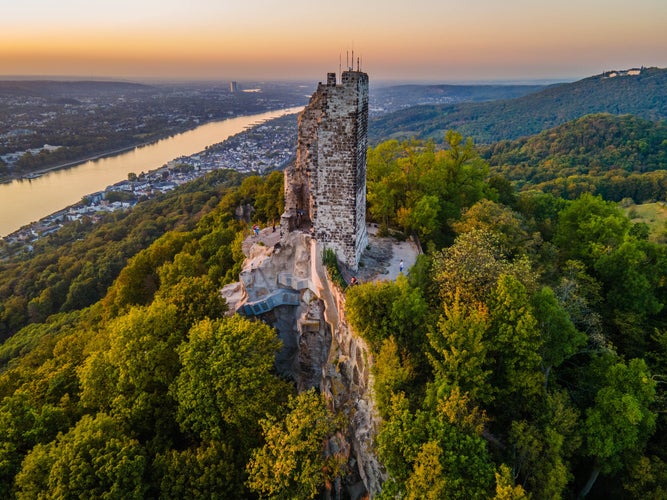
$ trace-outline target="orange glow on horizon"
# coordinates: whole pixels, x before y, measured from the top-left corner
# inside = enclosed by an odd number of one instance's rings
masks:
[[[433,0],[389,1],[369,0],[360,5],[352,0],[339,0],[335,9],[324,11],[324,5],[298,0],[281,2],[249,0],[232,4],[210,0],[191,0],[192,4],[176,0],[133,0],[100,0],[102,14],[80,10],[82,3],[66,0],[47,9],[40,0],[23,0],[12,5],[17,20],[0,20],[0,75],[73,75],[137,77],[250,78],[294,77],[321,78],[322,72],[337,69],[340,55],[345,63],[346,51],[353,49],[363,60],[363,66],[380,78],[424,79],[499,78],[586,76],[607,69],[644,65],[667,66],[667,3],[660,0],[637,0],[631,5],[610,4],[604,0],[563,0],[553,5],[517,0],[510,5],[489,0],[470,0],[464,4],[448,5]],[[42,17],[29,9],[31,3],[46,11]]]

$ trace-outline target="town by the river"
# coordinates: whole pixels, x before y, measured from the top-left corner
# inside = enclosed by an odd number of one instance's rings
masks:
[[[264,135],[261,144],[250,142],[207,154],[197,155],[210,146],[217,144],[249,128],[282,116],[296,113],[303,108],[297,107],[238,117],[216,122],[207,123],[187,132],[175,135],[152,144],[135,148],[117,155],[93,160],[68,168],[50,171],[32,179],[23,179],[0,185],[0,237],[4,237],[59,210],[79,202],[86,196],[102,191],[112,185],[128,179],[128,174],[140,174],[158,169],[178,158],[195,167],[180,180],[187,180],[188,176],[193,177],[213,168],[234,168],[240,171],[262,171],[266,169],[281,167],[295,149],[295,143],[280,147],[270,132]],[[202,156],[206,161],[202,166]],[[277,130],[277,136],[283,133]]]

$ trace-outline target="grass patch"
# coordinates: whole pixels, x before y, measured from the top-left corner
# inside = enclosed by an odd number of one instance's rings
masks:
[[[657,202],[653,203],[648,203],[637,205],[631,205],[623,208],[626,214],[633,223],[646,223],[650,229],[649,240],[656,242],[664,242],[667,219],[667,204],[664,202]]]
[[[332,281],[343,290],[348,286],[338,266],[336,255],[334,250],[329,248],[325,248],[323,252],[323,262],[327,270]]]

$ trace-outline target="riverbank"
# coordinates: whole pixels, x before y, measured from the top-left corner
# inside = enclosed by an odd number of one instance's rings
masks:
[[[33,170],[16,175],[4,176],[0,177],[0,184],[7,184],[21,180],[32,180],[51,172],[63,169],[75,167],[89,162],[111,157],[131,151],[135,149],[153,145],[163,140],[198,129],[202,126],[228,120],[213,119],[200,122],[196,127],[187,128],[177,131],[171,131],[170,133],[158,136],[153,140],[137,143],[136,144],[92,154],[83,158],[47,167],[39,167]],[[227,119],[232,119],[247,116],[255,116],[259,113],[237,113]],[[268,113],[280,110],[282,108],[271,108],[262,113]]]
[[[282,167],[295,152],[296,138],[296,118],[292,115],[304,108],[296,107],[209,123],[192,130],[131,151],[46,174],[29,182],[17,181],[0,186],[0,236],[14,235],[13,240],[26,242],[58,227],[63,217],[48,218],[49,216],[80,203],[83,197],[94,202],[86,201],[86,213],[90,215],[100,207],[105,207],[106,192],[119,191],[135,194],[136,198],[169,189],[214,169],[233,169],[243,173],[268,171]],[[182,176],[165,171],[148,183],[140,173],[163,168],[170,170],[172,166],[185,166]],[[68,211],[65,219],[74,220],[85,211]],[[143,178],[133,183],[128,182],[128,172],[133,172]],[[25,236],[20,239],[17,230]]]
[[[93,161],[108,157],[114,156],[143,146],[150,145],[166,137],[163,137],[154,141],[142,143],[135,145],[116,149],[96,154],[80,159],[48,167],[41,168],[33,170],[26,174],[9,176],[0,178],[0,184],[7,184],[17,180],[30,180],[35,179],[47,173],[58,170],[77,166],[85,163],[89,161]]]

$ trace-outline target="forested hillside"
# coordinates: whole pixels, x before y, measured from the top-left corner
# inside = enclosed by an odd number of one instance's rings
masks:
[[[30,252],[25,252],[23,245],[19,249],[3,246],[0,264],[0,339],[4,340],[26,324],[42,321],[53,313],[73,311],[93,304],[101,299],[131,257],[168,231],[191,229],[203,215],[211,211],[219,202],[221,195],[229,189],[240,185],[242,176],[232,171],[220,171],[148,201],[139,204],[130,212],[108,214],[106,221],[94,225],[90,220],[66,225],[63,229],[34,243]]]
[[[92,300],[89,307],[66,306],[44,319],[37,319],[11,336],[0,348],[0,490],[1,498],[251,498],[250,488],[262,491],[263,446],[269,447],[271,425],[279,426],[282,418],[298,418],[302,435],[312,436],[312,441],[296,444],[304,462],[312,462],[313,469],[294,487],[297,492],[317,490],[326,479],[320,454],[321,436],[336,432],[337,421],[329,417],[321,397],[311,392],[294,397],[294,387],[276,376],[272,365],[280,343],[271,328],[240,318],[221,320],[226,307],[218,291],[224,282],[237,279],[243,257],[240,246],[248,227],[234,216],[236,208],[247,203],[255,207],[255,216],[268,221],[282,210],[282,175],[277,172],[265,178],[249,177],[242,182],[234,172],[220,172],[191,187],[202,198],[198,213],[187,213],[192,201],[184,191],[144,210],[142,225],[154,221],[152,241],[134,241],[134,256],[125,255],[113,285],[107,289],[99,279],[101,300]],[[129,216],[92,232],[80,242],[102,254],[114,241],[138,237],[131,230],[134,220]],[[34,273],[24,281],[14,277],[15,285],[28,286],[32,280],[61,277],[67,269],[41,268],[30,260],[58,260],[59,247],[45,244],[38,255],[24,262]],[[99,265],[104,260],[91,253],[81,253],[82,265]],[[247,486],[246,463],[257,481],[259,486]],[[159,221],[163,216],[172,222],[170,231]]]
[[[624,198],[631,198],[637,203],[664,199],[667,187],[667,121],[653,122],[630,115],[593,114],[589,115],[531,136],[511,141],[501,141],[484,148],[482,154],[489,161],[493,174],[499,174],[511,181],[520,189],[536,189],[573,200],[585,192],[602,195],[606,200],[619,201]]]
[[[444,84],[422,85],[413,84],[382,86],[381,84],[372,88],[369,104],[371,112],[378,111],[390,111],[425,104],[451,104],[461,102],[479,102],[515,98],[543,89],[545,85],[495,84],[478,84],[468,85],[462,84],[454,85]]]
[[[426,252],[408,274],[394,282],[370,283],[346,289],[346,315],[373,351],[374,398],[382,420],[376,442],[378,454],[390,477],[384,484],[381,498],[573,498],[580,494],[595,498],[662,498],[667,491],[667,454],[664,379],[667,369],[667,247],[649,240],[646,225],[632,223],[614,203],[588,194],[572,201],[537,191],[516,192],[505,178],[489,175],[489,165],[469,139],[449,131],[446,150],[425,141],[385,142],[368,151],[368,215],[386,234],[418,235]],[[125,218],[99,227],[76,243],[45,245],[23,261],[7,263],[1,276],[25,302],[18,323],[5,322],[7,339],[0,348],[0,496],[10,498],[116,497],[122,498],[315,498],[347,473],[330,442],[346,425],[314,391],[296,395],[293,383],[275,376],[274,357],[281,344],[272,329],[239,317],[224,319],[219,287],[238,276],[247,225],[234,217],[238,205],[253,204],[255,221],[269,221],[282,212],[282,175],[278,171],[265,178],[221,174],[144,210],[144,219]],[[56,284],[56,297],[85,297],[84,302],[52,303],[40,316],[29,315]],[[85,269],[101,267],[111,251],[118,258],[103,280]],[[143,240],[132,230],[151,226],[157,224]],[[80,270],[68,276],[66,262]],[[92,294],[76,294],[78,288],[94,290]]]
[[[418,238],[424,250],[413,269],[393,282],[367,283],[345,289],[347,318],[372,351],[373,394],[380,421],[374,446],[387,475],[380,498],[514,499],[621,498],[667,498],[667,265],[666,228],[633,222],[614,202],[623,199],[664,201],[667,190],[666,70],[646,69],[638,76],[594,77],[512,100],[438,108],[422,107],[384,122],[399,136],[407,132],[435,140],[380,141],[367,154],[367,215],[383,235]],[[316,498],[342,485],[348,473],[338,438],[350,424],[314,391],[296,394],[294,381],[278,377],[273,361],[282,344],[274,331],[261,322],[224,314],[227,307],[218,290],[238,278],[249,223],[275,221],[283,211],[283,177],[279,171],[262,178],[222,170],[101,222],[74,223],[37,242],[29,252],[4,246],[0,279],[0,498]],[[468,134],[484,140],[506,139],[480,149]],[[253,221],[238,219],[239,212],[252,213]]]
[[[664,379],[667,368],[666,320],[667,247],[649,242],[647,226],[632,223],[614,203],[586,194],[571,202],[536,190],[514,193],[504,178],[486,176],[488,166],[460,135],[448,133],[446,151],[437,151],[431,143],[388,141],[369,152],[369,211],[377,222],[418,234],[428,251],[404,279],[394,283],[366,284],[347,291],[347,311],[355,329],[373,345],[376,402],[384,420],[377,439],[379,456],[390,474],[381,498],[530,498],[663,498],[667,492]]]
[[[476,143],[483,144],[535,134],[547,129],[592,113],[631,114],[649,120],[667,119],[667,69],[653,68],[643,68],[640,75],[611,77],[599,75],[571,83],[552,85],[545,89],[519,98],[481,103],[464,103],[452,105],[420,106],[410,108],[376,118],[369,125],[370,142],[376,143],[387,138],[402,139],[412,137],[441,141],[446,131],[452,129],[473,138]]]

